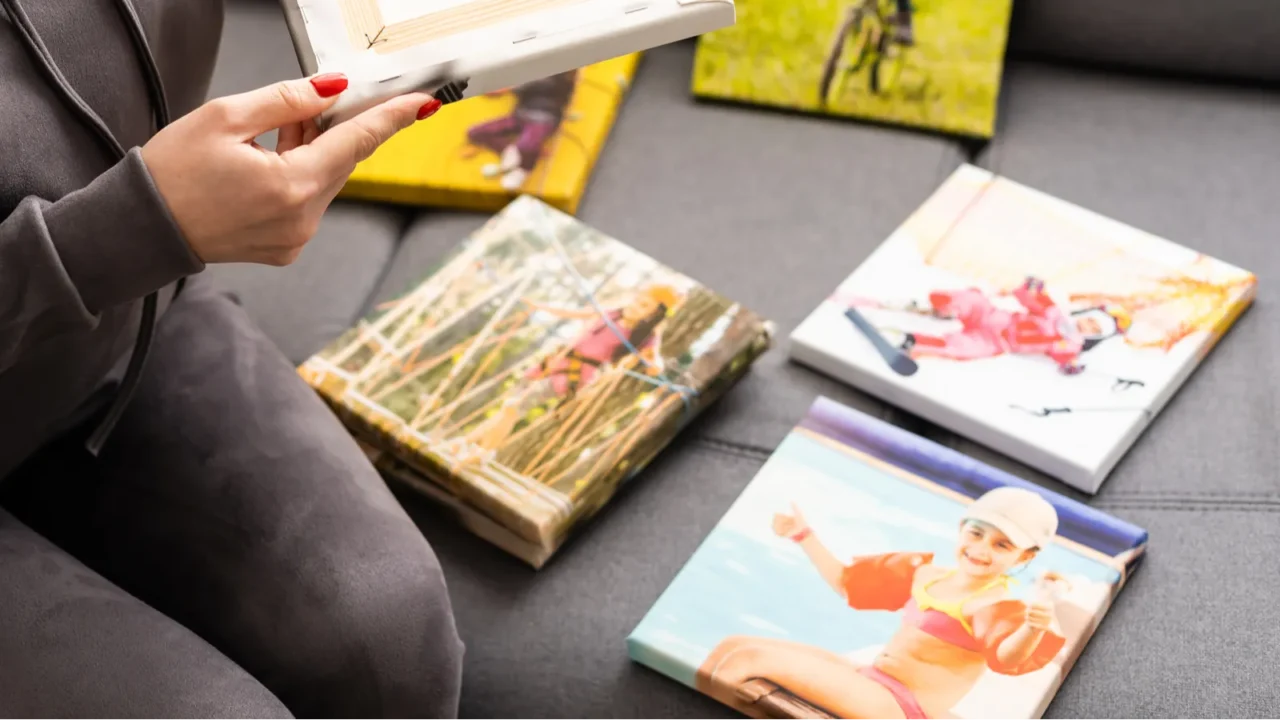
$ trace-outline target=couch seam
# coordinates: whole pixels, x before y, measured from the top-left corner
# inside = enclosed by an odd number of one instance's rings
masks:
[[[1261,500],[1248,498],[1240,499],[1226,498],[1204,499],[1141,497],[1126,499],[1114,499],[1110,498],[1098,499],[1091,503],[1096,506],[1107,505],[1112,506],[1147,505],[1157,504],[1162,505],[1174,505],[1218,507],[1241,505],[1251,507],[1272,507],[1280,509],[1280,499],[1268,500]]]
[[[1122,491],[1084,503],[1096,508],[1112,507],[1130,509],[1183,509],[1228,510],[1243,509],[1235,506],[1244,506],[1248,512],[1280,512],[1280,493],[1253,492],[1225,493],[1186,491]],[[693,442],[710,450],[737,457],[760,461],[767,460],[774,452],[758,445],[699,435],[691,438]]]
[[[1206,492],[1184,491],[1165,491],[1153,490],[1151,491],[1121,491],[1106,494],[1106,499],[1143,498],[1155,497],[1174,498],[1191,498],[1213,500],[1238,500],[1243,501],[1266,500],[1275,500],[1280,501],[1280,493],[1272,492]]]
[[[1098,510],[1108,511],[1135,511],[1184,512],[1227,513],[1241,512],[1249,513],[1280,514],[1280,505],[1264,506],[1240,504],[1224,505],[1211,505],[1180,503],[1158,504],[1121,504],[1099,503],[1090,506]]]
[[[710,449],[724,453],[754,459],[764,460],[773,454],[771,450],[755,445],[706,436],[693,436],[693,441]]]
[[[412,212],[405,211],[400,213],[401,218],[399,230],[395,245],[386,261],[380,269],[370,290],[363,299],[357,319],[367,317],[373,310],[377,302],[378,294],[392,272],[400,253],[403,248],[409,230],[413,225],[415,216]]]

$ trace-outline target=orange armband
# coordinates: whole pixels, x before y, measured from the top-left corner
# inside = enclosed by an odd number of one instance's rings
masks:
[[[1026,610],[1024,603],[1016,600],[1005,600],[985,607],[972,616],[972,625],[975,636],[983,646],[988,667],[994,672],[1006,675],[1020,675],[1036,671],[1046,666],[1055,658],[1065,645],[1065,637],[1048,630],[1044,632],[1031,654],[1025,659],[1016,663],[1006,663],[999,660],[998,652],[1002,643],[1022,626]]]
[[[897,610],[902,608],[910,598],[915,573],[918,568],[932,562],[933,553],[908,553],[904,552],[857,557],[842,571],[841,580],[849,607],[861,610]]]

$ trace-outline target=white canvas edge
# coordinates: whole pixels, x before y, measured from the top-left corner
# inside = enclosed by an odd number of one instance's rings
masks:
[[[806,339],[805,324],[801,324],[791,335],[788,354],[790,360],[811,368],[873,396],[1022,462],[1085,492],[1095,493],[1102,482],[1093,470],[1035,445],[1021,441],[953,408],[933,400],[922,393],[891,383],[864,371],[852,364],[821,349],[818,343]]]
[[[789,338],[788,358],[793,361],[861,390],[1042,472],[1086,493],[1096,494],[1119,462],[1202,364],[1212,346],[1222,339],[1202,332],[1193,352],[1149,403],[1149,414],[1131,424],[1125,433],[1117,437],[1106,454],[1095,464],[1085,464],[1005,432],[990,424],[936,400],[921,391],[893,383],[823,349],[820,331],[812,330],[819,309],[815,308],[793,331]],[[1087,215],[1097,221],[1112,225],[1148,247],[1188,253],[1196,252],[1185,246],[1127,224],[969,163],[962,163],[934,192],[941,192],[944,186],[964,175],[975,175],[982,179],[997,177],[1018,185],[1020,189],[1068,212]],[[1254,301],[1256,284],[1236,300],[1246,307]],[[1213,260],[1225,269],[1245,272],[1242,268],[1213,256]],[[856,270],[856,266],[837,286],[844,285]],[[1224,336],[1230,332],[1233,323],[1222,330]],[[932,193],[922,206],[934,200]]]
[[[467,79],[465,98],[509,87],[710,32],[734,24],[737,14],[732,0],[596,0],[510,19],[387,55],[351,48],[337,0],[281,0],[287,16],[294,15],[290,30],[304,72],[344,72],[351,82],[339,102],[321,117],[322,128],[341,122],[386,99],[412,91],[429,91],[450,80]],[[308,56],[314,57],[314,68],[309,68]]]

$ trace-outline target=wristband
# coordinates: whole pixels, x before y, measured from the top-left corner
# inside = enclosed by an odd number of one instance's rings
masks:
[[[810,527],[806,527],[790,536],[791,540],[798,543],[808,538],[812,534],[812,530]]]

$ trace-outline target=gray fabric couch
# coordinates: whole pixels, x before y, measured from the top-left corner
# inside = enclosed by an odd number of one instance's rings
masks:
[[[771,316],[785,334],[953,170],[965,160],[1253,270],[1261,277],[1257,304],[1215,350],[1089,503],[1150,529],[1150,556],[1101,627],[1049,710],[1048,716],[1257,716],[1280,708],[1280,604],[1275,599],[1280,538],[1280,324],[1275,313],[1280,261],[1280,3],[1275,0],[1017,0],[996,139],[982,149],[911,131],[694,102],[688,92],[693,43],[681,43],[648,52],[580,208],[579,217]],[[781,346],[626,489],[593,524],[538,573],[457,528],[423,500],[401,498],[442,557],[467,651],[461,713],[470,717],[733,717],[730,711],[628,661],[623,640],[815,396],[821,393],[892,420],[970,454],[1081,498],[1028,469],[788,362]],[[339,202],[297,264],[284,269],[230,266],[213,268],[291,359],[299,362],[356,320],[374,302],[395,295],[484,219],[482,215]],[[231,0],[214,93],[236,92],[299,74],[275,0]]]

